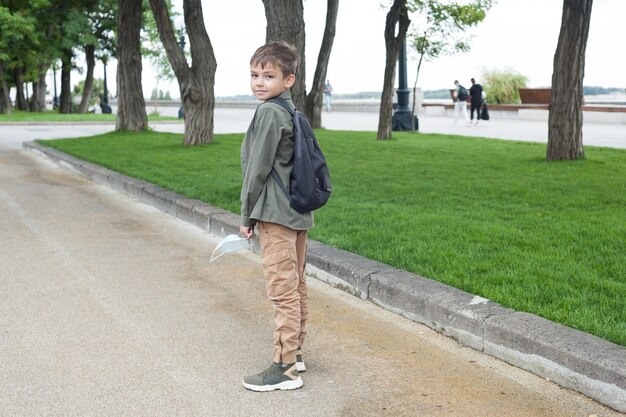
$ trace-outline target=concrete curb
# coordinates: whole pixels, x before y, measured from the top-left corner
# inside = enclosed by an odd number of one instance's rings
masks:
[[[468,346],[553,381],[561,386],[573,389],[621,412],[626,412],[626,348],[577,330],[563,326],[537,316],[509,309],[491,301],[405,271],[398,270],[351,253],[310,240],[309,244],[306,273],[331,285],[417,322],[422,323]],[[35,152],[98,183],[103,184],[153,206],[169,214],[219,236],[239,232],[239,216],[197,200],[190,199],[152,184],[126,176],[33,142],[26,142],[24,148]],[[252,249],[258,253],[259,246],[256,240]]]

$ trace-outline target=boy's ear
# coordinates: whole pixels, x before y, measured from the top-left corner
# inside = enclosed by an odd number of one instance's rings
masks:
[[[285,78],[285,87],[287,88],[291,88],[294,84],[296,79],[295,74],[291,74]]]

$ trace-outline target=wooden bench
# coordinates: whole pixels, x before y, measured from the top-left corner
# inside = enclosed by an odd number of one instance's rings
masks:
[[[520,88],[518,89],[522,105],[549,105],[551,98],[551,88]],[[584,107],[585,101],[583,96],[582,104]]]
[[[522,105],[523,104],[528,104],[549,105],[551,97],[551,88],[520,88],[518,89]]]

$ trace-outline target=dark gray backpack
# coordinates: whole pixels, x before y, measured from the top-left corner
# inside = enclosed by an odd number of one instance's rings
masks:
[[[469,93],[467,89],[464,86],[460,85],[459,84],[458,100],[461,101],[466,101],[468,97]]]
[[[305,115],[282,98],[276,97],[266,101],[277,103],[289,111],[293,117],[294,144],[293,167],[290,176],[289,189],[288,191],[273,167],[271,175],[288,198],[292,208],[301,213],[306,213],[320,208],[326,204],[332,191],[328,166],[311,126]]]

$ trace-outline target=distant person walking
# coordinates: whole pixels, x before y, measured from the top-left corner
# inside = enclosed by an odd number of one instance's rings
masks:
[[[324,86],[324,95],[326,103],[326,108],[328,112],[332,112],[333,98],[333,90],[332,85],[331,85],[329,80],[327,80],[325,85]]]
[[[483,88],[480,84],[476,83],[474,78],[471,78],[472,85],[469,90],[471,98],[470,123],[473,123],[474,115],[474,111],[476,111],[476,120],[475,125],[478,125],[481,118],[481,109],[484,100],[483,95]]]
[[[458,115],[460,112],[462,113],[466,123],[466,127],[470,125],[470,123],[467,111],[467,99],[469,95],[468,90],[460,84],[458,80],[454,80],[455,89],[453,95],[455,108],[454,109],[454,124],[456,124],[458,119]]]

